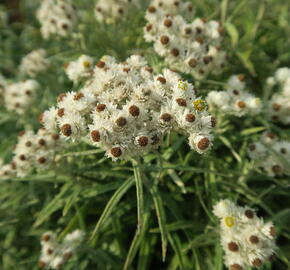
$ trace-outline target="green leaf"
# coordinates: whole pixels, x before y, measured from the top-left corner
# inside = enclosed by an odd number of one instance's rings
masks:
[[[161,234],[162,250],[162,260],[165,261],[167,249],[168,236],[168,232],[166,226],[166,220],[165,211],[163,205],[163,204],[160,193],[159,192],[156,185],[155,185],[151,188],[151,192],[153,199],[154,203],[157,217],[160,230]]]
[[[239,34],[237,28],[231,23],[227,21],[225,24],[225,28],[229,35],[230,35],[231,39],[232,47],[236,47],[238,43],[239,38]]]
[[[137,206],[138,225],[137,229],[139,232],[142,228],[144,211],[144,204],[143,185],[142,177],[141,164],[140,159],[136,160],[132,160],[133,167],[135,179],[136,186]]]
[[[244,129],[240,134],[243,136],[251,135],[257,133],[258,133],[265,130],[267,128],[265,127],[256,127],[252,128]]]
[[[149,198],[147,198],[145,208],[144,215],[142,220],[143,224],[138,228],[137,229],[133,239],[131,243],[130,247],[123,269],[126,270],[130,267],[133,261],[140,246],[142,239],[143,239],[148,226],[150,215],[150,208],[151,201],[149,204]]]
[[[122,197],[129,189],[132,185],[134,181],[134,179],[135,178],[131,177],[125,181],[122,186],[120,186],[116,192],[113,195],[107,204],[100,218],[95,227],[90,240],[93,242],[95,242],[96,238],[97,235],[102,226],[105,221],[111,214],[114,208],[118,203]]]

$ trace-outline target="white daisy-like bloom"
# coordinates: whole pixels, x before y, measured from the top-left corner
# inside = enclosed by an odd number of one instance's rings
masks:
[[[41,31],[43,38],[47,39],[53,36],[62,36],[64,37],[69,35],[73,31],[75,26],[77,22],[77,13],[76,9],[71,0],[43,0],[40,7],[37,11],[36,15],[41,25]]]
[[[269,77],[267,80],[267,86],[271,88],[275,86],[279,89],[277,93],[273,94],[273,95],[268,102],[267,109],[266,113],[269,120],[286,125],[290,125],[290,68],[282,67],[275,72],[274,77]]]
[[[170,70],[164,70],[162,74],[154,75],[152,68],[148,66],[144,58],[139,55],[133,55],[120,64],[112,56],[105,56],[96,64],[92,77],[86,81],[85,86],[78,92],[70,92],[59,95],[57,105],[44,113],[41,122],[52,132],[60,131],[62,137],[76,141],[85,140],[96,146],[106,150],[106,155],[114,160],[125,159],[143,154],[159,146],[162,141],[163,136],[171,131],[176,131],[189,137],[189,146],[201,154],[210,149],[213,139],[211,132],[216,123],[215,118],[208,114],[206,104],[204,100],[196,96],[193,85],[185,81],[176,73]]]
[[[220,230],[221,244],[225,253],[224,260],[225,265],[231,270],[244,270],[248,267],[261,267],[266,262],[275,258],[275,251],[277,248],[275,244],[276,229],[271,222],[265,223],[263,219],[257,217],[255,210],[249,207],[242,207],[235,205],[231,200],[220,200],[214,207],[213,212],[220,220]]]
[[[41,238],[41,246],[42,246],[40,258],[37,265],[41,268],[50,269],[60,269],[74,254],[82,242],[84,238],[84,232],[80,230],[76,230],[71,233],[67,234],[63,241],[61,243],[57,241],[57,237],[55,233],[50,231],[43,234]]]
[[[205,21],[204,19],[194,18],[194,9],[192,3],[172,0],[167,1],[153,0],[147,10],[146,15],[147,24],[144,28],[144,37],[147,42],[152,42],[155,52],[163,57],[165,61],[171,69],[174,69],[184,73],[192,74],[196,78],[200,78],[204,77],[209,73],[219,73],[225,64],[225,52],[221,50],[222,40],[222,30],[218,21]]]
[[[124,19],[132,12],[142,6],[142,0],[99,0],[96,5],[95,8],[95,15],[97,20],[101,22],[104,22],[108,24],[116,23],[116,21]]]
[[[30,106],[34,103],[37,92],[39,88],[39,85],[37,81],[33,80],[25,80],[25,81],[14,83],[8,84],[5,89],[4,94],[4,105],[8,110],[13,111],[14,111],[19,114],[23,114],[24,113],[32,107]]]
[[[89,56],[85,55],[81,55],[76,61],[72,61],[68,63],[65,67],[65,71],[69,79],[75,83],[77,83],[86,78],[90,76],[93,70],[93,58]]]
[[[31,170],[35,169],[40,171],[45,170],[49,168],[55,164],[55,160],[56,154],[60,152],[64,147],[64,141],[58,134],[50,132],[44,129],[39,129],[36,134],[32,131],[26,131],[20,132],[18,137],[18,141],[13,150],[14,155],[10,164],[7,164],[0,166],[0,179],[10,179],[13,177],[25,177]]]
[[[259,141],[249,144],[248,154],[250,158],[254,161],[257,166],[261,168],[270,176],[286,175],[290,175],[289,161],[290,159],[290,142],[283,140],[279,140],[275,134],[271,132],[265,132],[261,137]]]
[[[232,115],[240,117],[246,115],[255,115],[260,113],[262,108],[261,100],[249,93],[246,89],[245,77],[242,75],[234,75],[229,78],[227,83],[227,87],[226,91],[212,91],[207,94],[206,101],[208,102],[210,110],[217,112],[221,112],[228,115]]]
[[[24,57],[22,58],[21,63],[19,67],[19,71],[24,75],[31,76],[29,77],[34,77],[38,74],[40,73],[44,73],[49,67],[50,66],[50,62],[47,58],[46,51],[43,49],[38,49],[31,52]]]

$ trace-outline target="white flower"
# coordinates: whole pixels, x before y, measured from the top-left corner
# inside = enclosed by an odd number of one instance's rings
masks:
[[[250,267],[259,267],[272,258],[275,254],[276,246],[274,240],[276,233],[275,229],[272,223],[264,223],[263,219],[258,218],[254,210],[248,207],[243,207],[237,206],[229,200],[220,200],[214,207],[213,213],[220,219],[221,231],[220,229],[221,243],[225,253],[224,257],[225,265],[231,270],[242,270],[249,266]]]
[[[89,56],[85,55],[81,55],[76,61],[69,62],[65,70],[67,75],[69,79],[75,83],[79,82],[82,79],[86,78],[90,76],[93,69],[93,58]]]
[[[193,20],[194,10],[192,4],[188,2],[176,1],[170,0],[161,2],[157,0],[153,0],[147,10],[146,15],[147,24],[144,28],[144,37],[147,42],[153,42],[154,49],[158,54],[164,58],[169,67],[185,73],[189,73],[198,78],[206,76],[210,72],[216,73],[220,72],[225,63],[225,53],[220,49],[222,40],[221,28],[218,22],[214,21],[206,22],[199,18]]]
[[[18,141],[13,151],[14,155],[11,163],[6,165],[0,166],[0,179],[8,179],[12,177],[23,177],[27,175],[32,169],[44,170],[53,165],[55,156],[58,152],[62,150],[63,145],[63,141],[58,134],[53,133],[48,131],[44,129],[40,129],[37,133],[30,131],[22,132],[19,134]]]
[[[76,230],[66,236],[62,243],[59,243],[56,238],[56,235],[52,232],[47,232],[42,235],[41,240],[41,246],[42,246],[40,258],[38,264],[42,268],[50,269],[48,268],[56,269],[60,269],[70,257],[74,254],[76,250],[80,245],[83,240],[84,236],[84,232],[80,230]]]
[[[4,94],[4,104],[7,109],[11,111],[14,111],[19,114],[25,113],[28,109],[30,109],[35,99],[39,86],[38,82],[34,80],[26,80],[24,81],[10,84],[6,86]]]
[[[97,20],[103,22],[110,24],[122,19],[124,20],[130,13],[134,11],[134,9],[140,8],[142,1],[140,0],[129,0],[131,1],[123,0],[99,0],[95,7],[95,15]]]
[[[106,151],[106,155],[114,160],[127,158],[139,155],[156,148],[162,141],[162,137],[167,133],[174,130],[188,136],[191,147],[201,153],[206,152],[210,147],[212,143],[211,131],[215,124],[214,118],[209,115],[206,109],[206,103],[200,98],[195,96],[193,85],[181,79],[177,73],[166,69],[161,73],[154,76],[152,69],[147,64],[145,59],[138,55],[133,55],[122,63],[117,63],[113,57],[105,56],[98,61],[93,72],[82,89],[78,92],[70,92],[59,95],[57,105],[43,114],[42,121],[45,126],[53,128],[57,126],[64,138],[74,140],[89,139],[92,144],[102,148]]]
[[[286,125],[290,125],[290,68],[284,67],[279,69],[275,72],[275,76],[267,79],[267,84],[270,79],[272,82],[271,86],[278,85],[280,92],[274,94],[270,99],[267,104],[266,113],[269,120]]]
[[[22,59],[19,68],[20,73],[27,75],[31,77],[35,77],[37,74],[45,72],[48,68],[51,62],[47,59],[46,55],[46,51],[43,49],[38,49],[33,51],[28,54],[23,58]]]
[[[230,115],[234,115],[239,117],[243,116],[247,114],[252,115],[256,115],[261,112],[262,106],[260,99],[254,96],[245,90],[246,85],[245,84],[243,75],[234,75],[229,78],[228,82],[227,91],[213,91],[209,92],[206,99],[208,103],[211,110],[224,113]]]
[[[37,17],[41,25],[41,30],[42,36],[46,39],[50,38],[50,37],[55,35],[62,36],[67,36],[73,29],[77,21],[77,13],[73,5],[71,0],[43,0],[40,7],[37,11]]]
[[[289,167],[287,163],[290,158],[290,142],[286,141],[279,140],[275,134],[271,132],[266,132],[262,134],[260,141],[250,144],[249,147],[248,153],[250,157],[255,163],[255,164],[263,169],[269,176],[286,175],[290,175],[290,171]]]

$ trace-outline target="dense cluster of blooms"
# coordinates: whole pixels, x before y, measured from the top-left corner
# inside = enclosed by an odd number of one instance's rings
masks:
[[[147,10],[146,14],[147,24],[144,29],[144,37],[146,41],[154,43],[154,49],[158,54],[164,58],[169,67],[185,73],[189,73],[198,78],[206,76],[210,72],[216,73],[220,72],[225,64],[225,52],[221,50],[222,36],[222,30],[218,21],[208,21],[198,18],[193,19],[193,15],[194,11],[191,3],[170,0],[172,1],[153,1]],[[184,18],[190,18],[190,23]]]
[[[92,74],[93,70],[93,58],[89,56],[85,55],[81,55],[76,61],[72,61],[65,65],[65,70],[67,75],[69,79],[75,83],[79,82],[80,81],[85,78],[89,77]]]
[[[66,36],[73,31],[77,21],[77,14],[76,9],[71,0],[43,0],[39,9],[36,14],[38,19],[41,24],[41,30],[42,36],[46,39],[53,35],[62,36]]]
[[[96,5],[95,8],[95,15],[98,21],[103,21],[108,24],[116,22],[118,20],[125,18],[135,8],[135,9],[140,7],[142,2],[141,0],[99,0]]]
[[[266,80],[269,87],[278,86],[280,89],[280,91],[272,96],[268,104],[267,111],[268,118],[273,121],[281,123],[285,125],[290,125],[290,68],[284,67],[278,69],[275,73],[274,77],[270,77]]]
[[[138,55],[133,55],[122,63],[117,63],[113,57],[107,56],[103,57],[96,65],[93,76],[79,92],[68,92],[59,96],[57,106],[51,108],[43,114],[42,121],[46,129],[54,132],[58,126],[63,137],[75,140],[88,136],[92,144],[99,146],[106,150],[109,157],[116,159],[139,155],[160,145],[163,135],[172,130],[186,134],[189,138],[189,145],[200,153],[207,151],[213,142],[210,133],[215,124],[215,118],[209,115],[206,109],[206,104],[201,98],[196,96],[192,85],[182,80],[178,74],[169,70],[164,70],[162,74],[154,75],[152,68],[148,66],[144,58]]]
[[[33,103],[36,97],[39,86],[38,82],[34,80],[25,80],[20,82],[8,84],[6,86],[4,89],[4,104],[7,109],[11,111],[14,111],[19,114],[25,113],[30,107]]]
[[[227,91],[210,91],[206,99],[208,103],[211,110],[224,113],[229,115],[242,116],[248,114],[255,115],[261,112],[262,106],[260,99],[254,96],[244,89],[246,88],[245,77],[242,75],[234,75],[229,78],[227,85]]]
[[[40,268],[44,268],[49,269],[49,268],[56,269],[61,269],[67,260],[73,256],[77,249],[80,245],[84,238],[84,232],[80,230],[76,230],[71,233],[66,235],[62,243],[58,243],[55,233],[51,232],[47,232],[42,235],[41,242],[42,249],[40,258],[38,264]]]
[[[248,207],[239,207],[229,200],[220,200],[214,207],[214,213],[220,220],[221,232],[221,243],[225,253],[225,265],[231,270],[243,270],[248,267],[260,267],[267,261],[275,259],[275,251],[276,247],[274,239],[276,235],[276,230],[272,223],[270,222],[265,223],[262,218],[258,218],[254,210]]]
[[[0,166],[0,179],[9,179],[14,176],[21,177],[25,176],[33,169],[43,170],[47,169],[54,164],[54,160],[56,155],[63,147],[63,139],[57,134],[51,133],[44,129],[39,129],[37,133],[35,133],[32,131],[26,131],[20,132],[18,138],[18,142],[15,146],[13,151],[14,155],[11,163]]]
[[[255,162],[259,167],[263,168],[266,173],[271,176],[284,175],[290,175],[289,161],[290,159],[290,142],[283,140],[279,140],[275,134],[271,132],[267,132],[262,135],[260,141],[250,144],[248,152],[251,159],[255,161]]]
[[[35,77],[37,74],[45,72],[48,68],[50,64],[50,62],[47,58],[45,49],[36,49],[25,56],[22,60],[19,69],[20,73],[31,77]]]

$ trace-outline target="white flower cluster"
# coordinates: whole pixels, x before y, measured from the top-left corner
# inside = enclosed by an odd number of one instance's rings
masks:
[[[89,56],[85,55],[81,55],[76,61],[72,61],[65,65],[65,70],[67,75],[69,79],[75,83],[79,82],[80,81],[85,78],[89,77],[92,74],[93,70],[93,58]]]
[[[55,35],[60,36],[66,36],[73,31],[74,26],[76,25],[77,19],[77,13],[73,4],[71,0],[43,0],[40,7],[37,12],[37,17],[41,25],[41,31],[43,38],[47,39],[51,36]]]
[[[95,7],[95,15],[97,20],[102,22],[103,21],[108,24],[115,23],[116,21],[126,17],[134,9],[139,8],[141,4],[141,0],[99,0]]]
[[[31,77],[35,77],[37,74],[45,72],[48,68],[50,64],[50,62],[47,58],[45,49],[38,49],[31,52],[24,57],[23,58],[20,65],[19,70],[23,75],[27,75]]]
[[[276,247],[274,239],[276,235],[276,231],[275,228],[271,222],[264,223],[263,218],[258,218],[254,210],[248,207],[243,207],[237,206],[229,200],[220,200],[214,207],[213,213],[220,219],[221,233],[221,243],[225,253],[224,260],[227,267],[231,270],[244,270],[248,267],[260,267],[267,261],[275,259],[275,253]]]
[[[44,129],[40,129],[36,134],[32,131],[24,131],[19,133],[18,142],[15,146],[13,151],[14,155],[11,163],[0,166],[0,179],[9,179],[16,176],[19,177],[23,177],[27,175],[32,169],[44,170],[53,165],[56,154],[58,152],[62,149],[64,142],[62,138],[57,134],[48,132]]]
[[[278,138],[273,132],[267,132],[262,135],[261,139],[257,142],[250,144],[249,147],[248,153],[251,159],[255,161],[258,166],[264,169],[264,170],[269,176],[286,175],[290,175],[290,169],[289,165],[290,157],[290,142],[282,140],[278,140]]]
[[[40,258],[38,264],[40,268],[53,269],[61,269],[67,260],[71,258],[75,254],[76,250],[80,245],[83,240],[84,236],[84,232],[80,230],[76,230],[71,233],[66,235],[66,236],[61,244],[57,241],[55,233],[51,232],[47,232],[42,235],[41,242],[42,249]]]
[[[180,1],[156,1],[154,0],[147,10],[145,18],[148,22],[144,29],[144,37],[147,42],[153,42],[155,51],[166,60],[169,67],[185,73],[189,73],[198,78],[205,77],[209,72],[219,73],[225,64],[225,52],[221,50],[222,36],[222,30],[218,21],[206,21],[203,19],[197,18],[188,22],[185,18],[190,16],[194,12],[192,4],[188,2],[184,3]]]
[[[267,114],[269,119],[276,122],[280,122],[285,125],[290,125],[290,68],[285,67],[277,69],[275,73],[274,77],[269,77],[267,80],[267,84],[272,88],[275,84],[282,90],[278,93],[275,93],[270,100],[268,104],[267,110]]]
[[[133,55],[122,63],[117,63],[113,57],[107,56],[103,57],[96,65],[93,76],[79,92],[70,92],[59,95],[57,106],[51,108],[43,114],[42,121],[46,129],[55,132],[57,126],[60,129],[62,136],[76,140],[87,137],[91,144],[102,147],[113,160],[139,155],[153,148],[158,147],[162,140],[163,135],[173,130],[186,134],[189,138],[189,145],[200,153],[207,151],[213,142],[210,133],[215,124],[215,118],[209,115],[206,109],[206,104],[201,98],[196,96],[192,85],[182,80],[178,74],[169,70],[164,70],[162,74],[154,76],[152,68],[148,66],[144,58],[138,55]]]
[[[15,111],[16,113],[21,114],[25,113],[28,109],[30,109],[35,99],[37,90],[39,89],[39,85],[37,81],[33,80],[27,80],[19,82],[16,83],[8,84],[4,90],[4,104],[7,109],[11,111]]]
[[[206,99],[208,103],[211,110],[231,115],[234,115],[239,117],[247,114],[254,115],[259,114],[262,108],[261,100],[251,94],[245,90],[246,86],[245,81],[245,77],[242,75],[234,75],[229,78],[227,85],[227,91],[213,91],[209,92]]]

